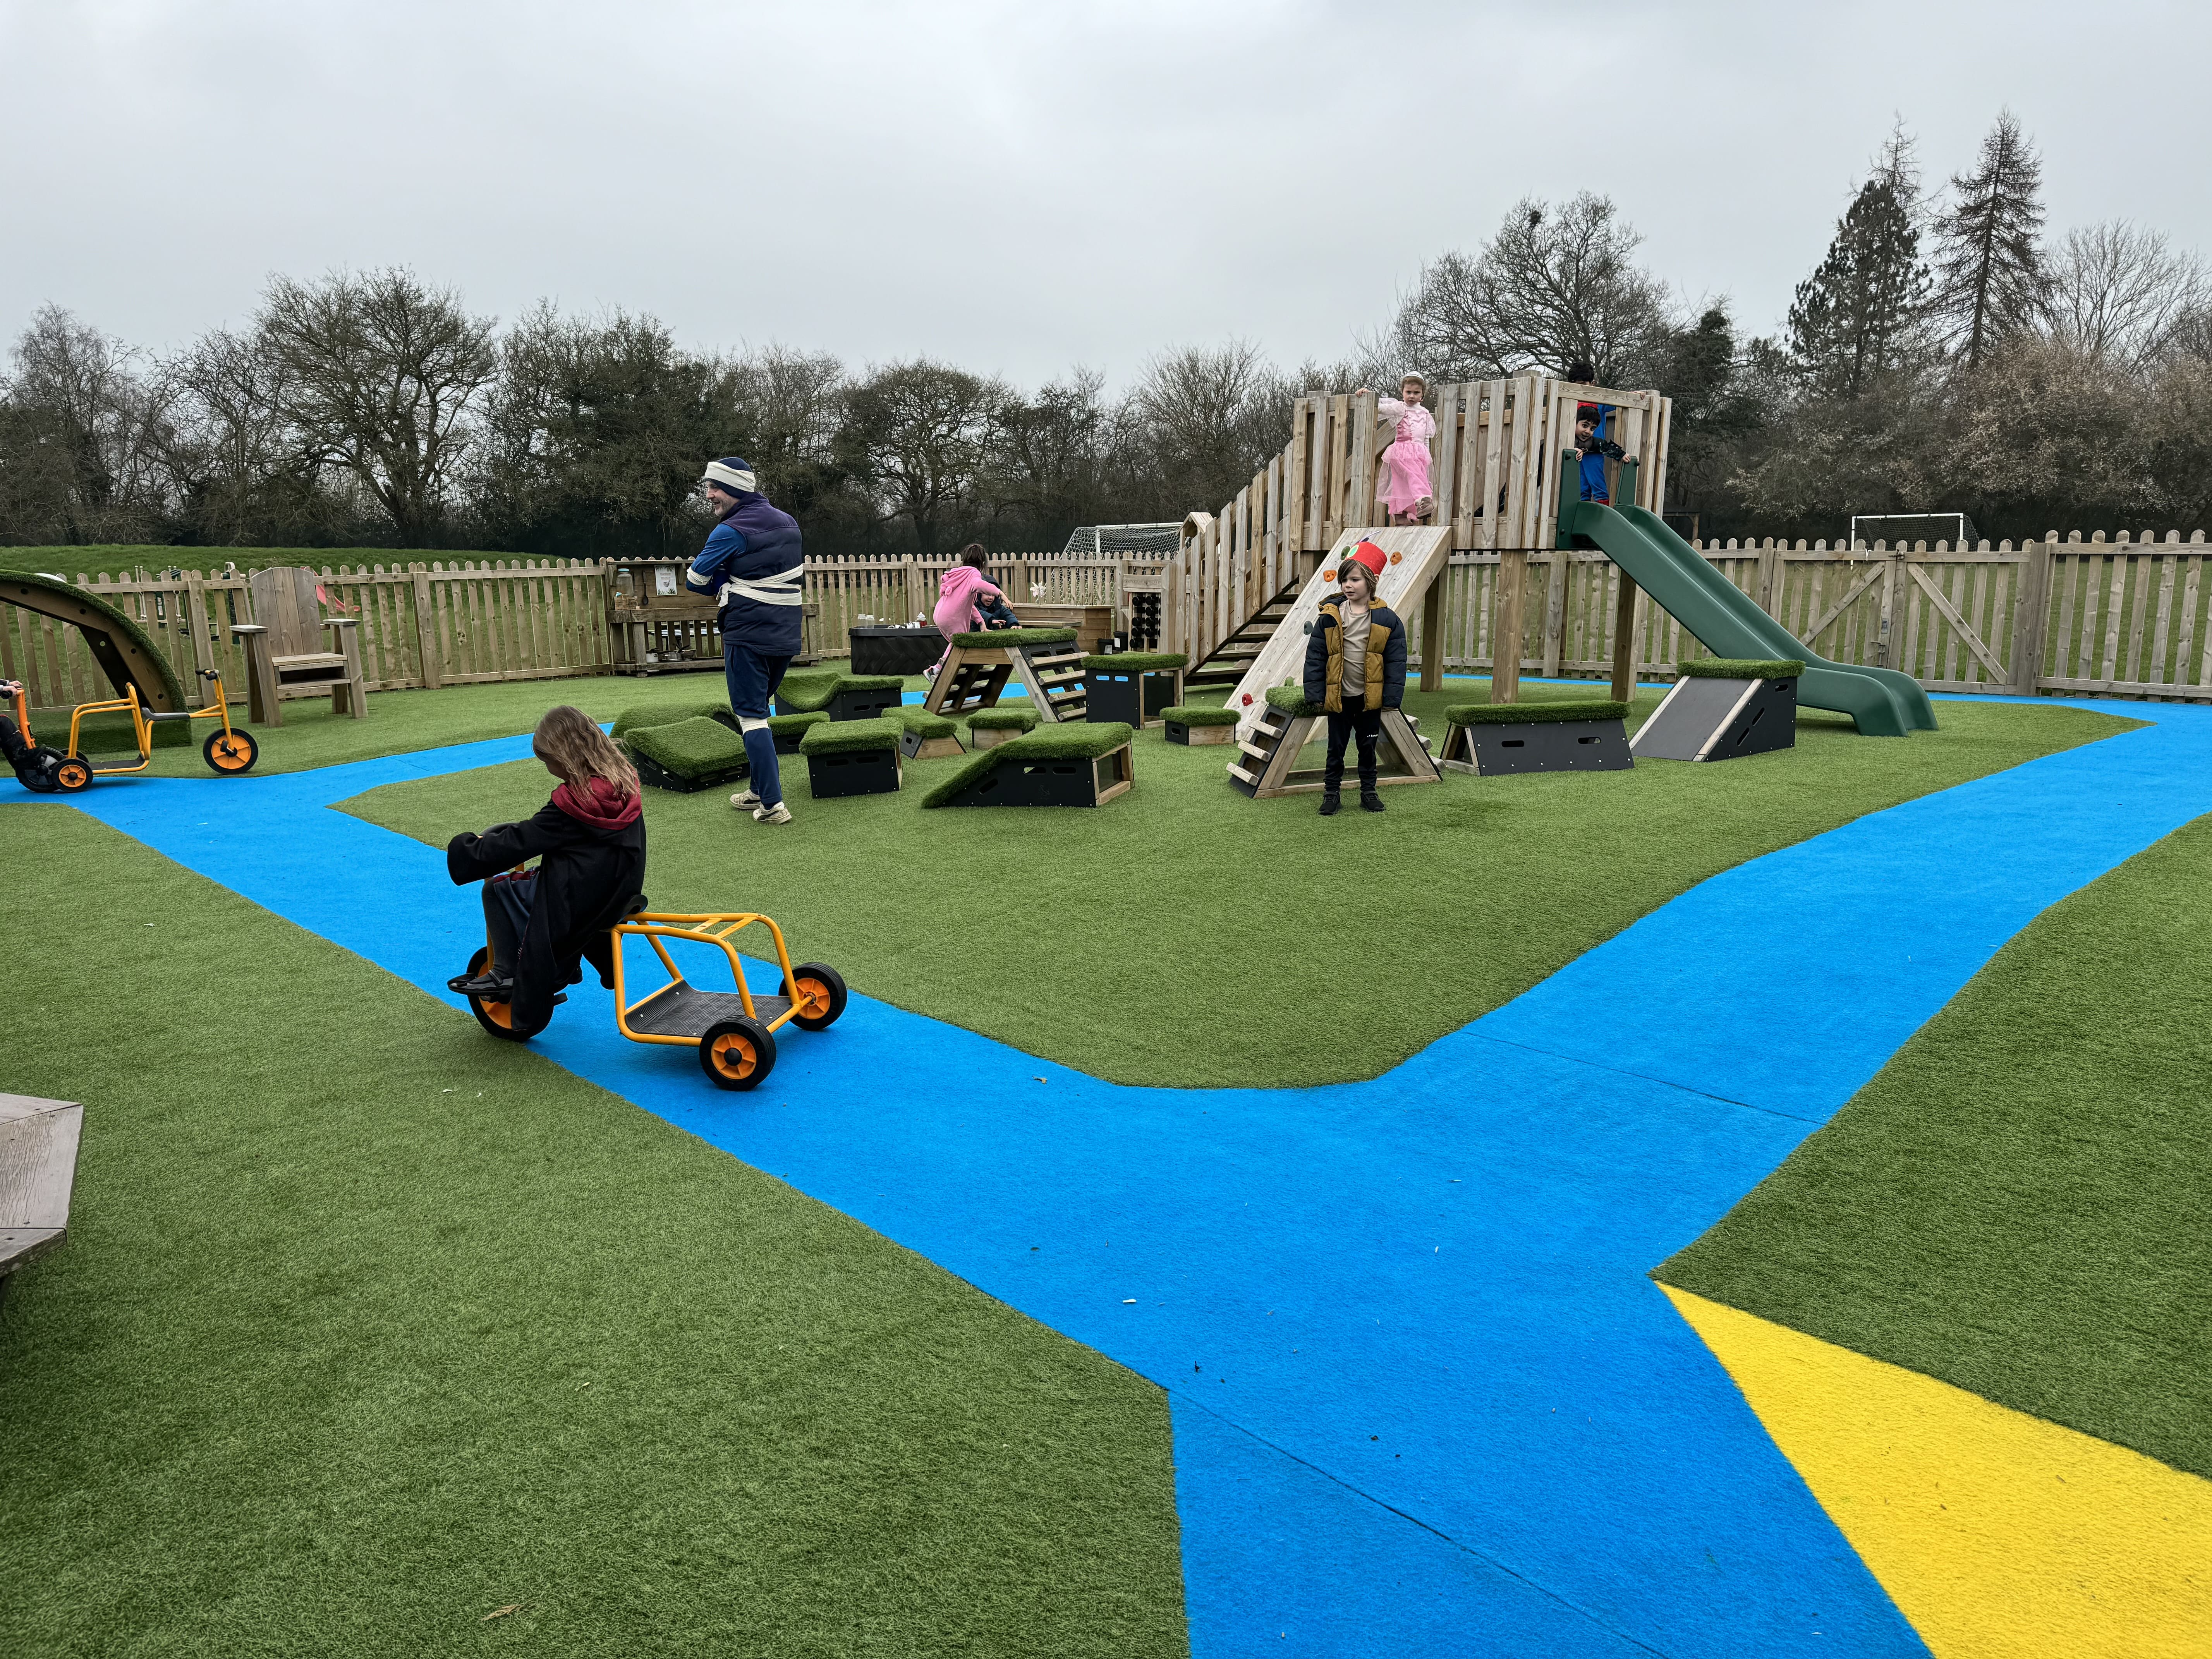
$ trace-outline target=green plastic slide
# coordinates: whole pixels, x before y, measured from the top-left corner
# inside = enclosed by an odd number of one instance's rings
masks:
[[[1833,663],[1816,657],[1653,514],[1639,507],[1614,508],[1597,502],[1562,501],[1559,526],[1563,546],[1573,534],[1588,538],[1711,652],[1729,658],[1802,659],[1807,665],[1796,689],[1799,704],[1850,714],[1862,735],[1903,737],[1914,730],[1935,730],[1937,723],[1927,695],[1911,677],[1897,670]]]

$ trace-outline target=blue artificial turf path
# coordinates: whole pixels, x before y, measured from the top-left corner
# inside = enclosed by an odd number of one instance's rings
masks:
[[[1893,1655],[1925,1650],[1646,1272],[1699,1235],[1835,1111],[2029,919],[2212,806],[2212,709],[2084,702],[2154,724],[1881,811],[1705,881],[1505,1006],[1369,1083],[1295,1091],[1181,1091],[1111,1086],[859,994],[830,1033],[783,1032],[777,1072],[757,1096],[713,1091],[688,1050],[622,1041],[596,982],[576,988],[538,1051],[849,1215],[1164,1387],[1171,1397],[1188,1613],[1197,1659],[1249,1654]],[[76,806],[438,996],[482,938],[476,894],[447,884],[440,853],[325,806],[385,783],[523,757],[526,737],[264,779],[101,781]],[[804,960],[806,917],[781,917]]]

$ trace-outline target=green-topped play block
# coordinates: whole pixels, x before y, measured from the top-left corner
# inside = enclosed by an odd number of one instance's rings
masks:
[[[1043,728],[980,751],[924,796],[923,807],[1006,805],[1100,805],[1126,792],[1133,784],[1133,729],[1126,724],[1066,723]]]
[[[856,676],[830,672],[787,674],[775,694],[777,714],[825,712],[832,721],[847,722],[876,718],[900,705],[905,682],[898,676]]]
[[[744,775],[748,770],[742,738],[732,727],[711,718],[696,715],[664,724],[631,728],[622,739],[630,753],[642,782],[676,793],[690,793],[709,788]]]
[[[1752,679],[1779,680],[1802,678],[1808,665],[1802,659],[1754,659],[1714,658],[1680,662],[1676,665],[1679,675],[1690,678],[1747,680]]]
[[[1207,705],[1177,705],[1161,710],[1164,740],[1187,747],[1233,744],[1238,715],[1230,708]]]

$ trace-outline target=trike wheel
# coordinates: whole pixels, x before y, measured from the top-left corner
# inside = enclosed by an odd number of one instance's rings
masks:
[[[210,735],[203,746],[204,759],[211,769],[221,775],[240,775],[250,770],[258,759],[258,744],[251,733],[234,729],[228,731],[218,731]]]
[[[19,781],[24,787],[35,793],[53,793],[59,787],[54,780],[54,772],[63,758],[61,753],[46,745],[36,745],[25,750],[16,763],[15,769]]]
[[[772,1033],[758,1020],[740,1017],[714,1024],[700,1038],[698,1052],[702,1070],[721,1089],[747,1091],[757,1087],[773,1070],[777,1051]]]
[[[94,771],[88,758],[72,756],[64,757],[52,773],[54,787],[62,793],[78,793],[88,787],[94,777]]]
[[[804,963],[793,968],[791,980],[785,982],[781,994],[795,1005],[793,1023],[807,1030],[821,1030],[834,1024],[845,1010],[848,996],[845,983],[836,969],[822,963]]]
[[[514,1027],[511,1002],[489,1001],[471,994],[468,1000],[471,1011],[479,1024],[489,1034],[506,1041],[527,1042],[528,1035],[518,1033]],[[470,959],[466,972],[471,978],[482,972],[489,958],[489,945],[478,948]]]

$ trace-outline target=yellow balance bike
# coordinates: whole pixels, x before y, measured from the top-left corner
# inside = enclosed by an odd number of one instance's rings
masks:
[[[164,713],[148,710],[140,702],[136,684],[126,685],[123,697],[78,705],[72,712],[68,750],[59,757],[44,746],[27,752],[15,769],[27,787],[41,792],[76,793],[86,788],[95,777],[141,772],[151,763],[153,726],[158,723],[206,720],[221,721],[221,729],[210,733],[201,748],[206,764],[220,775],[240,775],[251,769],[258,758],[258,744],[249,732],[232,727],[220,672],[201,670],[200,678],[212,685],[208,706],[198,711]],[[129,765],[99,766],[81,751],[81,725],[86,715],[126,711],[131,719],[139,758]],[[15,694],[18,726],[27,732],[27,695],[20,688]]]
[[[848,1006],[848,988],[836,970],[822,963],[792,964],[781,929],[766,915],[747,913],[655,913],[640,908],[612,928],[616,1021],[621,1035],[635,1042],[695,1048],[705,1074],[721,1089],[751,1091],[769,1076],[776,1060],[775,1031],[790,1024],[809,1031],[823,1030],[836,1022]],[[666,947],[670,939],[716,945],[725,954],[737,988],[734,992],[704,991],[689,985]],[[755,923],[767,928],[783,977],[779,995],[755,995],[747,987],[741,957],[732,941],[736,934]],[[625,940],[632,936],[647,939],[669,979],[633,1004],[626,994]],[[514,1030],[507,1001],[468,993],[471,1011],[488,1033],[512,1041],[528,1040]],[[479,975],[491,957],[489,943],[471,957],[466,978]]]

